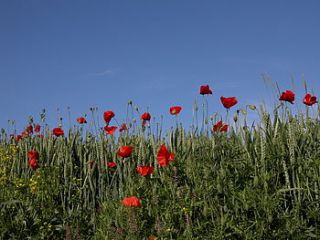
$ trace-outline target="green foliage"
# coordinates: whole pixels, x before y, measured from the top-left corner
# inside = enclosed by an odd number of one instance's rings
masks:
[[[285,110],[281,114],[276,110],[273,119],[267,112],[261,112],[261,121],[250,128],[246,125],[241,126],[241,116],[237,114],[236,123],[227,133],[217,133],[199,132],[194,127],[188,132],[178,124],[175,129],[170,130],[165,139],[158,131],[152,132],[152,128],[135,126],[130,134],[124,132],[117,138],[100,134],[83,133],[81,129],[71,130],[67,137],[56,138],[47,133],[44,138],[28,137],[16,143],[12,140],[2,140],[0,144],[0,239],[146,239],[150,236],[155,236],[159,239],[320,239],[320,201],[319,197],[320,175],[320,125],[318,119],[312,119],[303,115],[293,116]],[[175,160],[166,167],[161,167],[157,164],[156,155],[160,145],[166,142],[169,150],[175,153]],[[27,152],[34,149],[40,153],[39,168],[35,172],[27,164]],[[138,208],[127,207],[121,204],[121,200],[129,196],[136,196],[142,200],[142,207]],[[133,155],[123,160],[116,153],[118,148],[123,145],[134,146]],[[155,166],[152,176],[143,177],[136,173],[135,168],[142,165]],[[118,166],[114,169],[105,167],[107,162],[116,162]]]

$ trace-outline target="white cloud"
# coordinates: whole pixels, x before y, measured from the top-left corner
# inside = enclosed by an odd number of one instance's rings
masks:
[[[105,76],[109,75],[113,73],[113,71],[109,69],[107,69],[101,72],[98,72],[91,75],[100,76]]]
[[[86,74],[86,76],[93,77],[101,77],[114,75],[118,70],[119,69],[110,69],[108,68],[102,71],[98,71],[94,73],[90,73]]]

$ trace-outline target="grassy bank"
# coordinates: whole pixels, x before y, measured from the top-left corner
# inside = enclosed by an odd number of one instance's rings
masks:
[[[74,128],[60,137],[54,137],[49,129],[42,129],[43,138],[31,133],[20,140],[9,137],[3,130],[0,145],[0,239],[7,239],[320,239],[320,201],[319,197],[320,175],[320,123],[317,117],[311,118],[302,113],[292,115],[289,108],[284,105],[274,111],[272,115],[264,110],[258,110],[252,107],[246,111],[253,111],[260,115],[260,121],[248,127],[245,122],[246,112],[240,110],[230,121],[228,131],[211,131],[212,127],[219,119],[212,119],[212,124],[204,111],[204,125],[186,130],[179,123],[165,134],[158,129],[148,128],[149,124],[132,123],[131,127],[116,137],[99,130],[94,134],[84,130],[82,126]],[[160,166],[158,159],[159,149],[163,143],[175,155],[173,161],[169,161],[168,166]],[[33,150],[39,152],[38,165],[34,170],[28,163],[28,152]],[[121,200],[134,195],[141,201],[141,206],[135,207],[126,206]],[[139,175],[135,169],[139,166],[154,166],[153,174],[145,176]],[[117,154],[120,146],[133,146],[133,153],[124,158]],[[117,163],[115,167],[106,166],[111,162]]]

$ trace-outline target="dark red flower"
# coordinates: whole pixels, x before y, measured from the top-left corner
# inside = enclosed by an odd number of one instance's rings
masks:
[[[216,132],[227,132],[228,130],[228,126],[227,124],[223,124],[223,122],[221,121],[217,122],[213,127],[213,131]]]
[[[128,130],[127,126],[124,122],[120,127],[119,131],[121,132],[124,131]]]
[[[10,139],[14,139],[15,135],[14,134],[10,134]]]
[[[39,158],[39,153],[37,151],[33,150],[31,152],[30,150],[27,154],[28,158],[30,159],[34,159],[38,160]]]
[[[26,128],[25,132],[32,134],[33,132],[33,126],[31,124]]]
[[[217,122],[213,127],[213,131],[215,132],[219,131],[222,127],[223,126],[223,122],[221,121]]]
[[[212,90],[210,89],[209,85],[203,85],[201,86],[200,87],[200,93],[201,95],[205,95],[212,94]]]
[[[222,96],[220,98],[221,102],[225,108],[229,109],[230,108],[238,103],[237,99],[235,98],[237,97],[230,97],[226,98]]]
[[[227,132],[228,130],[229,125],[225,124],[221,127],[220,131],[223,132]]]
[[[174,160],[174,155],[175,157],[174,153],[169,153],[165,145],[166,144],[162,144],[157,154],[157,160],[160,166],[166,166],[170,163],[169,162]]]
[[[41,132],[40,131],[41,127],[38,123],[36,126],[35,124],[34,131],[37,133]]]
[[[107,111],[105,112],[104,113],[104,119],[107,124],[108,124],[115,115],[113,111]]]
[[[137,174],[138,172],[141,176],[145,176],[144,177],[149,175],[153,173],[154,169],[154,167],[150,166],[140,166],[136,168]]]
[[[86,119],[83,117],[79,117],[76,119],[79,124],[83,124],[87,123]]]
[[[108,127],[110,126],[105,126],[104,129],[107,134],[112,135],[113,135],[117,128],[116,126],[112,126]]]
[[[16,139],[17,142],[21,140],[22,139],[22,135],[18,135],[17,134]]]
[[[174,107],[170,107],[170,113],[171,115],[175,115],[179,114],[182,109],[182,107],[178,106],[172,106]]]
[[[52,134],[56,136],[57,137],[65,135],[64,134],[64,132],[62,128],[58,127],[59,128],[54,128],[52,132]]]
[[[303,103],[306,105],[311,106],[316,103],[318,102],[317,99],[317,97],[315,96],[310,95],[312,94],[306,94],[303,100]]]
[[[38,138],[44,138],[44,135],[40,134],[36,135]]]
[[[39,166],[38,161],[35,159],[31,159],[28,161],[28,165],[34,170],[36,170]]]
[[[114,168],[118,165],[114,162],[107,162],[106,165],[108,168]]]
[[[287,90],[284,93],[283,91],[279,99],[279,100],[284,101],[291,102],[289,103],[293,104],[293,102],[295,99],[295,93],[291,92],[293,91]]]
[[[138,198],[134,196],[130,197],[128,197],[122,200],[122,204],[126,206],[133,207],[141,207],[141,200]]]
[[[132,146],[122,146],[118,149],[117,153],[120,157],[124,158],[128,157],[132,154],[133,148]]]
[[[141,115],[141,119],[144,121],[150,121],[151,117],[150,113],[148,112],[146,112]]]

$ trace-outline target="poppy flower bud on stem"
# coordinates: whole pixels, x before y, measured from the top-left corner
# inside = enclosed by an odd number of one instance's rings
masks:
[[[256,110],[256,106],[254,105],[248,105],[248,107],[252,110]]]
[[[236,113],[233,118],[234,122],[237,122],[238,120],[238,115]]]
[[[33,117],[31,116],[29,116],[29,124],[32,124],[33,122]]]

